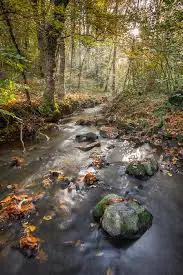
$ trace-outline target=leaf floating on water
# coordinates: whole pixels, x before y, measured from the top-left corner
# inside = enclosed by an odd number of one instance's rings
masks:
[[[48,221],[52,219],[54,217],[50,215],[47,215],[43,217],[43,220]]]
[[[19,244],[20,244],[20,248],[22,249],[26,248],[24,249],[36,250],[38,249],[40,245],[41,239],[38,238],[32,235],[32,233],[28,233],[22,237],[21,238]]]
[[[172,173],[170,172],[168,172],[168,176],[172,177]]]
[[[36,230],[36,226],[31,224],[25,223],[24,222],[23,226],[25,229],[26,234],[27,233],[31,233],[35,231]]]

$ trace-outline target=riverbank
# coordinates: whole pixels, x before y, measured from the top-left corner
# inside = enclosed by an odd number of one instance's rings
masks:
[[[57,104],[57,110],[51,114],[47,113],[42,109],[41,102],[37,101],[33,101],[31,106],[24,103],[20,101],[0,107],[4,110],[4,113],[0,113],[0,145],[11,141],[15,141],[20,139],[20,135],[21,125],[22,123],[22,138],[25,140],[34,139],[41,132],[53,128],[55,123],[58,123],[59,120],[78,111],[80,111],[85,108],[93,107],[104,102],[105,102],[106,98],[99,94],[79,93],[68,93],[62,101]]]

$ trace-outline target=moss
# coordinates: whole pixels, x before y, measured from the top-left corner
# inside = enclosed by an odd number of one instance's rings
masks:
[[[93,211],[93,217],[97,220],[98,220],[102,217],[107,206],[109,201],[113,199],[119,199],[123,198],[115,194],[109,194],[105,196],[104,197],[104,198],[98,202]]]
[[[151,213],[146,210],[144,210],[144,211],[138,214],[138,218],[139,218],[138,222],[139,228],[143,228],[144,226],[148,224],[149,225],[153,224],[152,223],[153,217]]]
[[[130,164],[127,168],[126,172],[130,175],[138,177],[144,177],[146,174],[146,169],[144,165],[145,164]]]

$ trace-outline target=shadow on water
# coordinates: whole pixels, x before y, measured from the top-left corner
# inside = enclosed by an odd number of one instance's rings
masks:
[[[2,275],[30,275],[34,274],[45,275],[59,274],[70,275],[151,275],[181,275],[183,268],[183,245],[181,241],[183,236],[183,221],[182,217],[183,201],[182,196],[183,192],[182,175],[176,175],[172,177],[158,173],[153,177],[144,182],[128,177],[124,172],[123,161],[135,155],[149,154],[150,147],[146,145],[143,147],[134,149],[131,143],[116,140],[114,149],[107,150],[108,140],[101,139],[101,148],[95,148],[88,152],[82,152],[76,148],[75,135],[92,131],[98,135],[98,130],[94,127],[86,127],[75,125],[76,116],[60,126],[60,132],[48,142],[44,142],[35,145],[35,149],[30,150],[29,145],[25,159],[26,165],[20,169],[10,169],[8,163],[13,156],[21,153],[17,148],[7,148],[0,152],[0,179],[4,192],[1,197],[8,193],[7,185],[19,184],[19,188],[27,192],[43,191],[44,195],[42,199],[36,202],[38,213],[31,218],[31,222],[37,226],[36,236],[44,240],[42,248],[48,256],[47,262],[41,263],[35,259],[27,259],[17,250],[12,249],[9,244],[0,251],[0,269]],[[92,217],[91,210],[102,196],[111,192],[115,193],[132,195],[147,206],[154,216],[152,227],[137,240],[127,241],[112,240],[98,228]],[[75,191],[63,190],[57,186],[42,190],[42,180],[45,174],[51,169],[62,169],[66,175],[74,179],[76,178],[81,168],[87,166],[91,152],[104,152],[110,165],[98,171],[100,182],[95,188],[89,188],[85,190]],[[0,232],[0,240],[12,238],[13,241],[16,237],[18,229]],[[100,107],[85,110],[81,115],[83,117],[100,113]],[[46,215],[50,215],[53,219],[46,221],[42,218]]]

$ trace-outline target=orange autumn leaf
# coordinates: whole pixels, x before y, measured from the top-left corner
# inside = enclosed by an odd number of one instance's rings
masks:
[[[84,178],[84,182],[88,184],[92,184],[97,181],[96,174],[94,173],[89,173],[87,174],[86,174]]]
[[[20,244],[20,248],[24,249],[22,248],[32,249],[30,250],[38,249],[41,241],[40,238],[38,238],[32,235],[32,233],[28,233],[28,234],[22,237],[21,238],[19,244]]]

